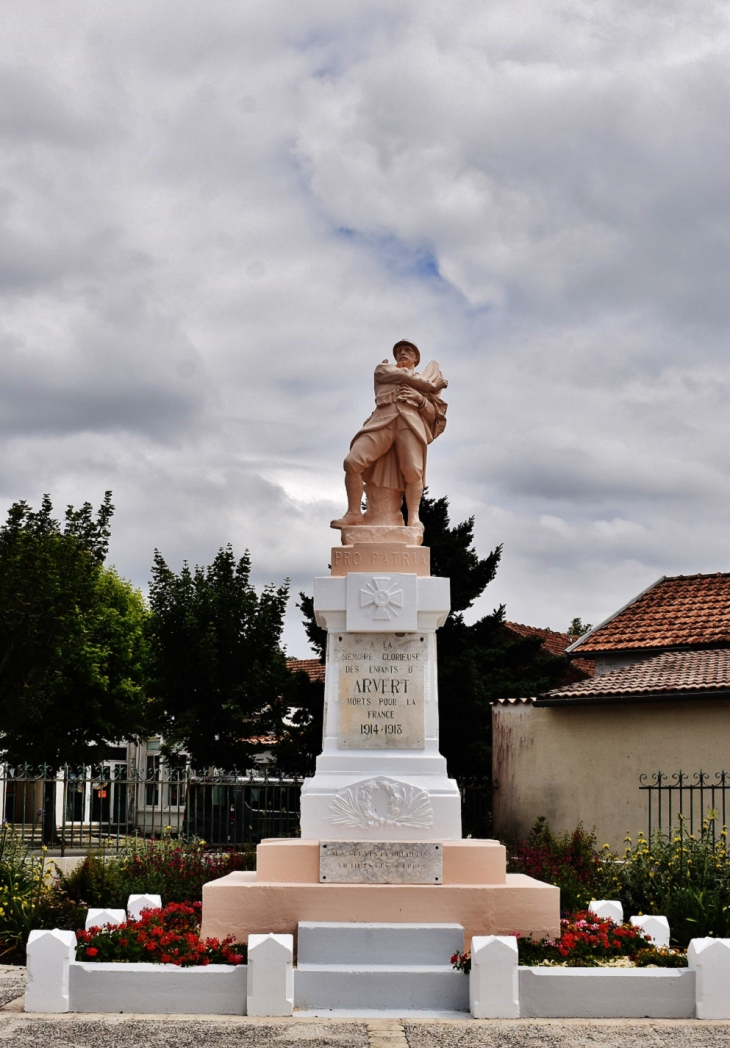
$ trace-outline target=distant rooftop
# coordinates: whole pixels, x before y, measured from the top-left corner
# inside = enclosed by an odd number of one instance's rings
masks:
[[[286,661],[288,669],[294,673],[299,671],[307,673],[312,681],[324,680],[325,676],[325,665],[317,659],[304,659],[288,658]]]
[[[552,655],[563,655],[574,640],[569,634],[555,631],[545,628],[539,628],[511,622],[505,622],[505,626],[513,632],[520,636],[536,636],[541,638],[543,648]],[[595,672],[595,664],[593,660],[582,658],[573,658],[571,662],[571,668],[579,670],[587,676],[592,676]]]
[[[537,698],[536,705],[563,705],[610,701],[621,697],[639,699],[651,698],[657,700],[673,697],[690,697],[692,692],[698,697],[730,697],[730,648],[704,650],[666,652],[649,657],[637,663],[565,686],[553,689]]]
[[[730,573],[715,573],[661,578],[627,605],[572,645],[570,652],[571,657],[622,651],[653,650],[668,648],[705,648],[730,646]]]

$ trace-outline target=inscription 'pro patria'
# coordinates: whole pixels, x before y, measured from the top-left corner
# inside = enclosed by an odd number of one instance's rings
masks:
[[[425,749],[424,678],[427,648],[425,636],[414,632],[400,636],[391,633],[344,633],[334,637],[333,660],[337,664],[339,713],[338,747],[344,749]]]
[[[320,843],[320,882],[359,883],[423,883],[442,884],[442,845],[423,842],[360,841],[352,842],[340,842],[333,841]]]

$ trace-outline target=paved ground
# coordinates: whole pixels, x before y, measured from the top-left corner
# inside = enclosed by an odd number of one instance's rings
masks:
[[[85,1016],[29,1017],[20,1012],[0,1011],[0,1043],[3,1048],[144,1048],[278,1048],[730,1048],[730,1023],[703,1023],[692,1021],[583,1021],[579,1020],[479,1021],[356,1021],[309,1019],[274,1020],[239,1018],[189,1018],[154,1016]]]
[[[303,1018],[281,1019],[259,1019],[243,1017],[195,1017],[96,1015],[30,1016],[22,1012],[22,995],[25,983],[25,969],[0,966],[0,1048],[131,1048],[257,1048],[730,1048],[730,1022],[710,1022],[671,1020],[501,1020],[497,1021],[455,1020],[352,1020]]]
[[[6,965],[0,965],[0,1007],[6,1005],[23,994],[25,989],[26,977],[26,969],[22,967]]]

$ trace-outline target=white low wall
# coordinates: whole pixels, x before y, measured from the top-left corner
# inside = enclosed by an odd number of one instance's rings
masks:
[[[247,966],[218,965],[184,968],[169,964],[71,962],[69,969],[69,1012],[115,1012],[238,1015],[246,1014],[247,980]]]
[[[696,1009],[696,971],[685,969],[652,969],[519,967],[518,971],[520,1016],[547,1018],[694,1018]]]
[[[28,1012],[77,1012],[197,1014],[282,1016],[293,1014],[297,973],[293,966],[293,937],[289,935],[250,935],[248,965],[211,965],[191,968],[149,963],[95,963],[75,960],[76,933],[56,929],[32,931],[28,941],[28,980],[24,1005]],[[468,985],[471,1014],[476,1018],[667,1018],[730,1019],[730,939],[695,939],[689,944],[687,969],[519,967],[517,943],[515,936],[485,936],[472,938],[472,967]],[[395,964],[392,973],[402,985],[396,996],[410,1001],[416,978],[424,971],[414,966],[412,974]],[[348,974],[346,965],[333,965],[338,977]],[[317,1007],[332,1008],[335,1001],[323,1000]]]
[[[226,965],[216,964],[185,968],[173,964],[76,961],[76,934],[70,930],[32,930],[27,944],[28,976],[25,997],[25,1011],[39,1013],[89,1012],[245,1015],[290,1016],[293,1010],[293,937],[289,935],[253,935],[248,938],[248,965]]]
[[[472,938],[470,986],[471,1013],[476,1018],[669,1018],[730,1019],[730,939],[692,939],[687,954],[688,968],[519,967],[517,941],[514,936],[487,936]]]

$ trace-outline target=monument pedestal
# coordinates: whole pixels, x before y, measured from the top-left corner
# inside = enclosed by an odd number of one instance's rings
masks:
[[[318,624],[328,630],[323,747],[313,777],[305,781],[301,794],[301,839],[265,840],[257,848],[257,872],[236,872],[203,887],[203,936],[232,935],[243,941],[252,933],[296,933],[301,922],[461,925],[468,945],[473,935],[520,933],[551,937],[559,934],[559,889],[525,876],[506,874],[505,848],[496,841],[461,839],[461,795],[439,751],[436,631],[450,611],[449,580],[407,571],[365,570],[361,563],[340,575],[333,560],[333,576],[315,579],[314,606]],[[371,562],[394,555],[388,547],[372,542],[368,555]]]
[[[235,872],[204,886],[202,937],[232,934],[242,942],[252,933],[296,933],[300,921],[360,923],[369,922],[404,924],[458,924],[464,927],[465,946],[468,950],[473,935],[529,933],[536,937],[559,935],[559,889],[523,875],[505,873],[505,848],[493,840],[467,840],[443,842],[442,882],[437,884],[395,884],[364,882],[321,883],[320,879],[320,840],[276,839],[263,841],[257,848],[257,872]]]
[[[303,838],[325,840],[447,841],[461,839],[461,800],[456,782],[448,778],[445,759],[439,754],[436,630],[444,622],[450,607],[449,580],[407,573],[352,572],[345,576],[315,578],[314,605],[318,623],[328,631],[323,748],[313,778],[305,780],[301,795],[301,829]]]

